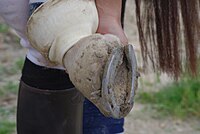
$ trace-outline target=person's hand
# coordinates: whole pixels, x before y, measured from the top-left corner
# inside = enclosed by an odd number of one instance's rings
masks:
[[[99,23],[97,31],[97,33],[104,34],[112,34],[118,37],[124,45],[126,45],[128,44],[128,40],[122,28],[121,21],[121,0],[102,0],[97,0],[96,3],[97,8],[99,17]]]
[[[110,19],[102,18],[98,18],[100,19],[99,24],[97,31],[97,33],[104,34],[112,34],[117,36],[121,41],[123,45],[127,45],[128,44],[128,40],[122,28],[121,23],[118,22],[118,21]]]

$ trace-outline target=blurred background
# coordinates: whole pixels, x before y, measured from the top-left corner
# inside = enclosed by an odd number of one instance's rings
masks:
[[[164,74],[152,72],[151,70],[147,73],[144,74],[142,71],[142,62],[140,52],[140,48],[139,44],[134,12],[134,0],[128,0],[125,19],[125,31],[128,37],[130,44],[133,44],[136,52],[137,58],[139,65],[141,76],[139,79],[139,89],[136,96],[134,108],[125,120],[125,134],[200,134],[200,76],[197,76],[197,78],[192,78],[186,73],[177,81],[175,81],[171,78]],[[19,80],[21,75],[21,71],[26,53],[26,50],[20,46],[19,39],[16,35],[14,31],[7,26],[0,17],[0,134],[16,134],[16,111],[17,99]]]

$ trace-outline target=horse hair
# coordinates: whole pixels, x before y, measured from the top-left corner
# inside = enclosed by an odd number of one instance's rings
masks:
[[[173,75],[177,79],[183,71],[183,69],[187,69],[194,77],[197,73],[198,49],[198,45],[200,42],[200,0],[135,0],[136,8],[136,14],[139,36],[144,64],[146,66],[150,61],[152,64],[154,69]]]

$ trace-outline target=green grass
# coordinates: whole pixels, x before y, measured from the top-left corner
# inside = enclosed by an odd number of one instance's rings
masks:
[[[9,117],[14,117],[12,116],[16,114],[16,106],[13,104],[3,105],[2,106],[0,102],[0,134],[12,134],[14,132],[16,125],[16,124],[15,120],[14,120]],[[1,87],[0,88],[0,99],[3,99],[0,101],[7,101],[6,99],[8,98],[10,94],[15,94],[16,96],[18,88],[18,83],[15,83],[11,81],[10,81],[8,82],[4,85]]]
[[[9,29],[8,25],[4,24],[0,24],[0,33],[7,33]]]
[[[14,75],[18,73],[20,72],[18,71],[21,71],[24,64],[24,58],[19,58],[10,66],[0,65],[0,79],[1,81],[4,77],[2,76],[7,76]]]
[[[0,109],[0,134],[12,134],[14,131],[16,126],[16,122],[14,121],[12,121],[8,119],[10,115],[11,116],[12,116],[16,113],[15,108],[11,107],[13,108],[8,108],[1,106]]]
[[[7,84],[6,83],[3,87],[3,89],[10,93],[17,94],[18,87],[18,83],[15,83],[11,81],[8,81]]]
[[[1,119],[0,124],[0,134],[12,134],[14,131],[16,123],[5,120],[3,122]]]
[[[17,59],[14,65],[15,66],[17,70],[22,70],[24,63],[24,58],[21,58]]]
[[[13,75],[17,73],[22,70],[23,65],[24,63],[24,59],[22,58],[20,58],[16,60],[14,64],[10,67],[6,68],[5,71],[8,75]]]
[[[7,80],[9,81],[5,81],[0,87],[0,134],[13,134],[13,132],[15,132],[16,125],[16,121],[14,119],[13,121],[13,116],[15,116],[16,112],[16,104],[12,104],[12,101],[10,104],[9,100],[11,96],[11,100],[13,95],[17,95],[19,83],[17,79],[17,81]],[[22,58],[18,58],[11,66],[7,66],[2,64],[0,66],[0,80],[3,81],[6,79],[6,78],[19,73],[19,70],[20,72],[22,68],[24,63],[24,59]],[[6,101],[8,101],[9,103],[8,105],[5,105],[7,103]],[[5,104],[3,103],[5,102]]]
[[[3,77],[5,72],[4,73],[5,68],[1,65],[0,66],[0,81],[1,81],[5,78]]]
[[[15,114],[16,110],[15,107],[11,107],[1,106],[0,109],[0,117],[2,118],[6,118],[14,114]]]
[[[18,83],[11,81],[9,81],[1,87],[0,88],[0,97],[2,97],[12,93],[13,94],[17,94],[18,88]]]
[[[191,117],[195,117],[200,118],[200,77],[195,78],[191,78],[187,76],[182,79],[178,82],[175,82],[171,85],[169,85],[157,92],[152,92],[148,93],[146,92],[142,92],[138,94],[138,102],[144,103],[147,104],[151,104],[152,108],[154,108],[160,113],[163,115],[166,115],[175,117],[183,119],[186,118]]]

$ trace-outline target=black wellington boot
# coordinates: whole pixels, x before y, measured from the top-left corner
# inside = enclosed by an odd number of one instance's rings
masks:
[[[23,82],[21,80],[18,100],[17,115],[17,130],[18,134],[82,134],[82,121],[83,103],[84,99],[82,95],[77,90],[73,88],[65,90],[42,90],[31,87],[27,85]]]

